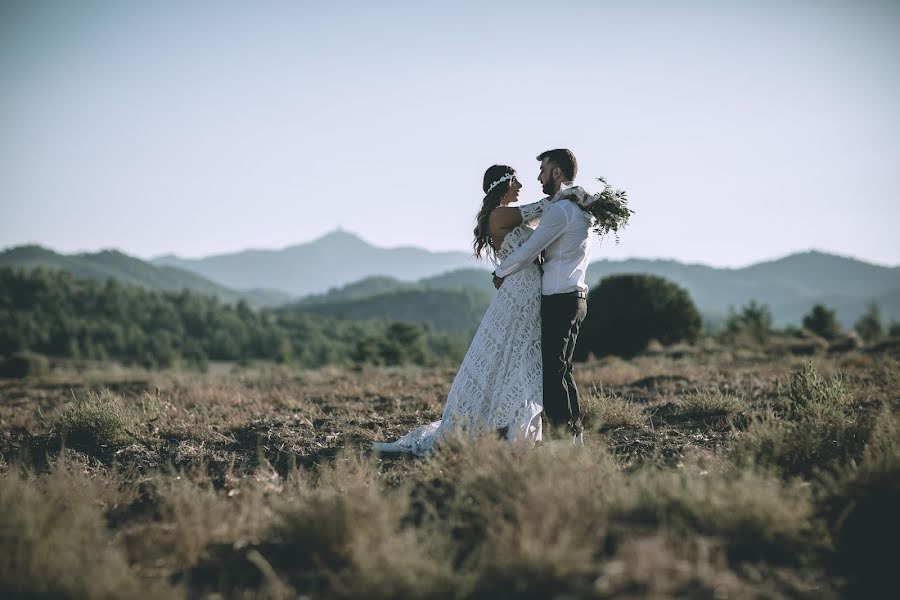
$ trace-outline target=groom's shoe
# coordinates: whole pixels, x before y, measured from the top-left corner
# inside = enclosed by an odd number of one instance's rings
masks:
[[[573,441],[572,439],[573,446],[582,448],[585,447],[583,436],[583,433],[578,433],[573,435]]]

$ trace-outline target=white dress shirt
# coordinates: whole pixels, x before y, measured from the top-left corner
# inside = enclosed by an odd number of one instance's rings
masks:
[[[550,295],[575,291],[587,292],[585,281],[590,249],[589,238],[592,216],[570,200],[562,199],[553,202],[543,214],[537,228],[528,240],[504,259],[495,272],[498,277],[505,277],[516,272],[532,263],[542,251],[546,249],[543,267],[542,295]]]

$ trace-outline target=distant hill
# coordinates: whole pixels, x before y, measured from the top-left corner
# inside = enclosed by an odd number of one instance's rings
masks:
[[[339,287],[332,288],[325,293],[306,296],[295,302],[294,305],[308,305],[356,300],[398,292],[433,290],[466,291],[477,291],[492,295],[495,291],[489,273],[481,269],[461,269],[422,279],[415,282],[408,282],[385,276],[373,276]]]
[[[872,300],[879,303],[884,318],[900,320],[900,268],[874,265],[850,258],[811,251],[737,269],[723,269],[700,265],[687,265],[675,261],[631,259],[619,261],[602,260],[590,264],[588,271],[588,284],[594,285],[608,275],[626,273],[648,273],[667,278],[688,290],[700,310],[710,317],[723,317],[730,306],[738,308],[753,299],[771,306],[776,325],[798,324],[814,303],[823,303],[837,310],[837,315],[845,327],[851,327]]]
[[[492,294],[495,292],[492,281],[491,274],[482,269],[470,269],[457,270],[426,278],[420,280],[419,284],[427,288],[452,290],[473,289]]]
[[[419,284],[400,281],[391,277],[381,276],[373,276],[339,287],[332,288],[324,294],[315,294],[303,297],[292,305],[297,306],[306,306],[310,305],[359,300],[375,296],[404,291],[423,289]]]
[[[114,250],[70,255],[63,255],[37,245],[13,247],[0,253],[0,267],[8,267],[29,269],[42,268],[65,271],[77,277],[96,280],[117,279],[121,284],[165,291],[180,291],[187,289],[205,295],[214,296],[223,301],[232,303],[242,300],[253,306],[270,306],[284,304],[292,298],[289,294],[273,290],[258,290],[236,291],[208,280],[189,271],[169,266],[158,266]]]
[[[487,262],[478,262],[465,252],[436,253],[414,248],[376,248],[351,233],[337,231],[311,242],[280,250],[254,250],[187,261],[173,256],[155,258],[154,265],[115,251],[65,256],[37,246],[23,246],[0,253],[0,266],[41,266],[66,270],[78,276],[99,279],[114,277],[123,282],[155,289],[178,290],[186,288],[232,301],[243,298],[254,306],[275,306],[294,300],[296,306],[347,303],[405,293],[403,303],[417,296],[413,292],[437,291],[476,291],[489,298],[493,292]],[[726,317],[729,307],[739,308],[754,300],[770,305],[777,325],[797,324],[817,301],[835,309],[844,327],[851,327],[872,300],[880,304],[884,320],[900,320],[900,267],[885,267],[812,250],[738,269],[718,268],[669,260],[600,260],[589,264],[587,282],[592,288],[605,276],[624,273],[648,273],[664,277],[687,289],[703,314],[712,321]],[[347,314],[366,310],[345,306]]]
[[[153,260],[154,264],[180,267],[191,271],[225,286],[237,289],[260,288],[278,289],[297,296],[322,293],[326,290],[348,284],[372,276],[382,276],[411,281],[457,269],[478,267],[479,263],[467,252],[432,252],[413,247],[381,248],[371,245],[354,234],[338,230],[313,241],[279,250],[252,250],[197,259],[184,259],[171,255],[163,256]]]
[[[339,293],[334,293],[317,302],[301,302],[283,307],[279,312],[292,312],[352,320],[383,319],[427,325],[432,329],[447,331],[474,331],[480,322],[492,296],[479,290],[448,290],[413,288],[403,288],[398,290],[342,300]]]
[[[587,281],[594,288],[602,278],[613,274],[634,273],[648,273],[664,277],[687,289],[703,314],[712,321],[724,319],[730,306],[738,309],[753,300],[766,303],[771,307],[777,326],[799,324],[815,303],[820,302],[834,309],[845,327],[851,327],[872,300],[880,305],[884,320],[900,320],[900,268],[889,268],[819,252],[806,252],[739,269],[726,269],[661,260],[630,259],[618,261],[602,260],[589,264]],[[370,277],[346,286],[332,289],[326,294],[304,298],[300,303],[339,302],[411,290],[474,290],[490,296],[493,290],[489,274],[483,269],[460,269],[410,282],[388,277]]]

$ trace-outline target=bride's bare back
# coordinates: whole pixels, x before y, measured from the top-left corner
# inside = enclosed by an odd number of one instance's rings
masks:
[[[520,209],[516,207],[499,206],[492,211],[489,217],[489,231],[492,244],[495,251],[499,251],[503,243],[505,236],[516,227],[522,224],[522,215]]]

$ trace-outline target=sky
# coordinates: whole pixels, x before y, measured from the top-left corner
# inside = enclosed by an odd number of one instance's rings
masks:
[[[523,202],[541,198],[536,155],[549,148],[570,147],[579,161],[579,183],[592,190],[599,175],[628,192],[635,213],[619,244],[607,239],[592,250],[592,259],[638,257],[737,267],[813,248],[892,266],[900,261],[900,1],[772,1],[492,2],[156,1],[152,2],[0,0],[0,248],[34,242],[65,253],[113,248],[144,258],[170,253],[190,258],[254,248],[280,248],[312,240],[340,227],[378,246],[468,251],[484,173],[491,164],[510,164],[521,174]]]

